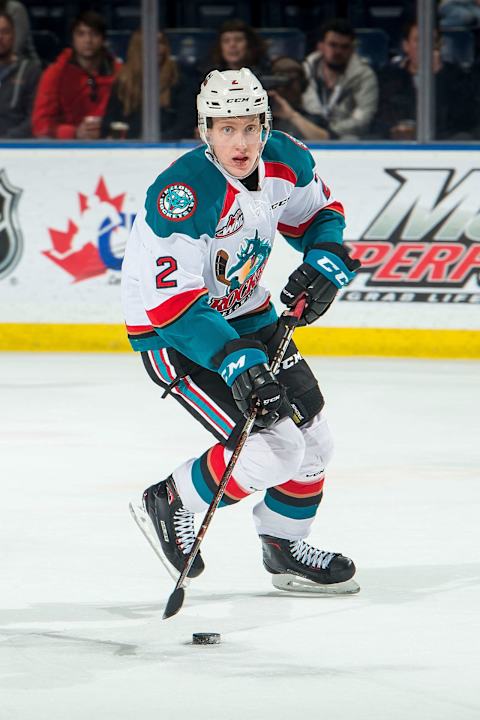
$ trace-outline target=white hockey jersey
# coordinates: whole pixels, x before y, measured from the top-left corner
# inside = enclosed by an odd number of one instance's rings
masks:
[[[345,224],[342,205],[333,198],[328,188],[316,174],[312,156],[304,144],[283,133],[274,131],[267,142],[258,166],[258,191],[249,191],[240,180],[226,174],[203,146],[188,152],[162,173],[148,190],[144,211],[138,214],[128,241],[122,269],[122,301],[128,335],[133,348],[140,351],[171,346],[205,367],[216,370],[218,365],[213,358],[227,342],[265,326],[277,319],[268,291],[261,283],[261,277],[271,252],[277,228],[299,251],[306,252],[314,244],[320,242],[342,242],[342,232]]]

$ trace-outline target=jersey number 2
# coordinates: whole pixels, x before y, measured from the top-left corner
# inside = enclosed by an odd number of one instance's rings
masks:
[[[177,263],[175,259],[169,256],[165,257],[161,257],[157,259],[156,264],[159,267],[166,266],[156,277],[156,285],[157,289],[166,288],[176,287],[178,283],[174,280],[166,280],[165,278],[169,276],[172,273],[177,270]]]

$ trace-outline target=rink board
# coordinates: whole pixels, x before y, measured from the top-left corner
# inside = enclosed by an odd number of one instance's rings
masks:
[[[480,332],[472,330],[430,330],[414,329],[309,327],[296,329],[295,341],[300,351],[306,355],[332,356],[345,355],[434,358],[480,358]],[[106,324],[91,325],[15,324],[0,324],[0,350],[31,351],[127,352],[130,348],[123,325]]]
[[[344,204],[347,223],[345,240],[363,263],[362,271],[317,326],[303,329],[296,334],[301,350],[310,354],[353,354],[434,357],[480,357],[480,149],[368,149],[363,146],[356,149],[313,149],[319,173],[330,188],[333,196]],[[120,302],[120,270],[125,242],[137,210],[142,206],[146,189],[158,173],[184,152],[186,148],[170,147],[81,148],[56,145],[41,147],[0,147],[0,350],[61,350],[122,351],[127,349]],[[300,258],[279,234],[263,280],[280,312],[279,293],[288,275]]]

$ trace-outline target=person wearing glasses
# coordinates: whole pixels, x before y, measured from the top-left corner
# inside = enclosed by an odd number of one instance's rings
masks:
[[[105,45],[106,25],[102,16],[91,10],[81,14],[74,20],[72,28],[72,47],[63,50],[55,62],[44,71],[39,84],[34,106],[32,118],[33,135],[38,138],[48,137],[62,139],[97,140],[100,136],[101,121],[108,102],[113,82],[121,67],[121,63],[109,52]]]
[[[307,87],[303,95],[303,109],[311,115],[323,117],[327,139],[354,140],[364,137],[367,133],[377,110],[378,100],[378,84],[376,74],[366,61],[355,52],[355,34],[351,25],[345,19],[333,19],[322,25],[316,50],[305,58],[304,66],[308,82]]]

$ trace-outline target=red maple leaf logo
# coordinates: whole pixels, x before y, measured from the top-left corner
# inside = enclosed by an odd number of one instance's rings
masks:
[[[97,245],[98,237],[102,221],[108,217],[114,226],[116,217],[121,212],[125,196],[125,192],[114,197],[109,195],[104,179],[100,177],[93,195],[88,196],[78,192],[79,208],[79,218],[78,223],[69,218],[67,229],[63,231],[52,228],[48,228],[53,248],[42,252],[44,255],[72,276],[75,282],[100,275],[106,272],[106,267],[100,256]]]

